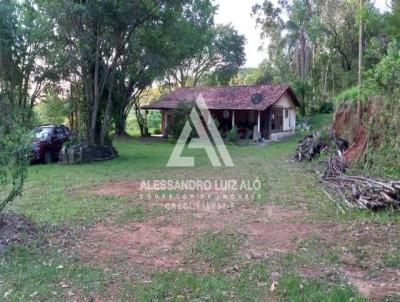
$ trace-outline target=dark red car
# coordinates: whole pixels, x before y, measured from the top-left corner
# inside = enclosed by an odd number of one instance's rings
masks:
[[[34,139],[32,145],[32,149],[31,162],[42,162],[46,164],[54,160],[58,160],[60,152],[62,148],[64,143],[70,139],[71,133],[70,129],[63,125],[43,125],[36,127],[33,131]]]

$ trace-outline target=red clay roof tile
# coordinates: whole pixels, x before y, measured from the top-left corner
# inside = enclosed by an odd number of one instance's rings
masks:
[[[160,100],[152,104],[141,107],[144,109],[172,109],[177,107],[180,102],[185,101],[192,102],[200,95],[202,95],[208,105],[208,109],[215,109],[248,110],[264,110],[279,100],[284,93],[288,93],[292,98],[296,105],[300,103],[288,84],[280,84],[278,85],[262,85],[240,86],[227,86],[205,87],[179,88],[167,95],[160,98]]]

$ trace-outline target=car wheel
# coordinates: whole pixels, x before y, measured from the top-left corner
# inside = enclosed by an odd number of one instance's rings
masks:
[[[51,163],[52,159],[52,155],[50,151],[46,151],[43,158],[43,163],[45,164],[47,164]]]

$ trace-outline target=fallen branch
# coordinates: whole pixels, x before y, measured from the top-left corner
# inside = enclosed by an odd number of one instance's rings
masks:
[[[320,177],[320,180],[329,190],[334,199],[339,199],[343,193],[346,197],[345,200],[346,205],[355,204],[360,208],[377,209],[391,207],[400,208],[400,190],[394,186],[398,182],[391,182],[387,183],[364,177],[358,176],[335,175],[337,176],[324,177]]]

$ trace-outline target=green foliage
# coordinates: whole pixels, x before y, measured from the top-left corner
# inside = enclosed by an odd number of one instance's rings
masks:
[[[386,18],[386,26],[385,30],[388,35],[394,39],[400,39],[400,5],[399,1],[392,1],[392,9],[390,13],[387,13]]]
[[[237,143],[239,138],[239,134],[237,129],[236,127],[232,127],[234,128],[229,131],[228,130],[227,136],[226,138],[228,142],[233,143]]]
[[[199,67],[204,69],[206,85],[228,85],[231,79],[236,75],[239,70],[239,67],[246,61],[244,48],[245,42],[245,37],[241,35],[230,25],[220,25],[215,28],[214,33],[214,41],[212,42],[212,46],[207,46],[209,54],[205,53],[203,60],[210,56],[209,61],[206,66],[199,65]],[[199,74],[198,76],[202,77],[203,75]],[[205,69],[203,68],[209,66]]]
[[[241,68],[236,76],[232,79],[231,83],[235,85],[249,85],[264,84],[279,83],[279,79],[275,73],[274,69],[270,66],[267,61],[267,63],[262,63],[259,67],[255,68]]]
[[[363,69],[367,70],[379,61],[386,49],[387,42],[383,39],[385,19],[383,14],[367,0],[361,9],[356,1],[341,0],[337,1],[306,1],[302,0],[288,1],[275,1],[265,0],[262,5],[256,5],[253,9],[253,13],[262,30],[263,37],[268,39],[268,59],[262,65],[267,65],[272,72],[274,82],[289,82],[294,89],[301,102],[300,111],[301,115],[306,115],[322,111],[327,112],[332,110],[324,106],[334,99],[337,92],[345,90],[357,84],[358,34],[358,24],[362,15],[364,26],[363,38],[365,42]]]
[[[35,108],[36,115],[38,120],[40,124],[45,124],[49,123],[56,124],[61,124],[65,122],[69,115],[69,105],[68,101],[60,98],[54,91],[50,91],[41,101]]]
[[[25,124],[29,124],[32,117],[32,111],[36,101],[52,81],[56,81],[58,77],[53,59],[54,42],[53,29],[50,21],[39,7],[35,1],[11,1],[7,0],[0,3],[0,89],[6,89],[14,95],[13,102],[14,107],[21,115],[21,121]]]
[[[161,114],[159,110],[150,110],[149,112],[147,122],[148,120],[148,127],[149,129],[153,129],[160,130],[161,122]]]
[[[400,88],[398,84],[400,81],[400,42],[394,39],[388,46],[387,54],[379,63],[366,73],[366,77],[367,77],[365,85],[367,90],[370,95],[374,93],[379,94],[392,96],[396,96],[400,95]]]
[[[365,94],[380,94],[384,96],[380,98],[376,97],[370,99],[373,103],[375,107],[372,120],[368,121],[369,133],[369,142],[367,152],[361,157],[357,161],[353,168],[354,171],[362,171],[379,176],[383,176],[400,177],[400,140],[399,136],[400,128],[400,108],[398,99],[400,95],[400,91],[398,83],[400,82],[400,43],[397,41],[393,41],[389,44],[387,54],[376,66],[366,73]]]
[[[343,91],[335,97],[335,101],[337,102],[350,101],[356,101],[358,96],[358,87],[352,87]]]
[[[333,118],[333,114],[324,114],[320,113],[322,114],[315,114],[310,117],[310,123],[312,131],[319,131],[325,128],[330,126],[332,123]]]
[[[210,1],[198,1],[197,6],[205,6],[199,18],[190,21],[189,25],[184,22],[178,23],[172,39],[175,43],[170,57],[176,57],[177,64],[166,73],[166,80],[168,84],[182,87],[189,86],[195,86],[200,83],[207,85],[224,85],[228,84],[231,78],[238,72],[239,68],[245,61],[245,54],[244,49],[245,41],[245,37],[241,35],[230,25],[215,25],[213,19],[216,9]],[[177,52],[176,44],[180,48]],[[178,39],[176,43],[173,39]]]
[[[0,184],[1,188],[0,193],[0,213],[3,211],[7,204],[11,202],[22,193],[23,184],[26,177],[26,170],[28,153],[30,150],[29,141],[27,133],[17,122],[22,118],[11,105],[8,96],[0,95],[0,171]]]
[[[319,109],[319,113],[328,114],[330,114],[334,112],[334,106],[333,102],[329,101],[326,101],[321,103]]]
[[[180,136],[185,125],[188,120],[188,117],[193,108],[194,104],[186,102],[182,101],[184,102],[180,102],[176,108],[168,112],[168,122],[169,128],[168,126],[169,135],[174,138],[176,139]]]
[[[307,100],[311,97],[310,92],[311,90],[310,83],[306,81],[300,81],[298,80],[293,83],[293,88],[295,92],[299,99],[300,104],[299,109],[299,113],[303,116],[310,113],[312,108],[311,109],[311,105]]]

